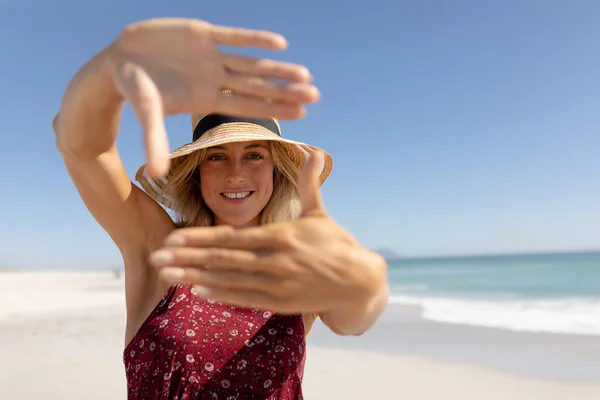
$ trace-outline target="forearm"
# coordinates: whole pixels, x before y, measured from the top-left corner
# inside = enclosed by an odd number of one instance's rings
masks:
[[[378,272],[371,274],[372,279],[362,283],[362,287],[364,295],[358,295],[362,291],[357,289],[357,294],[360,298],[337,308],[321,313],[320,318],[332,331],[340,335],[361,335],[373,326],[388,304],[389,290],[389,286],[387,280],[387,263],[377,255],[377,256],[370,258],[376,260],[366,267]]]
[[[389,288],[386,282],[381,288],[379,292],[370,299],[358,303],[352,304],[320,314],[321,320],[334,332],[340,335],[360,335],[364,333],[372,327],[383,312],[388,304]]]
[[[66,90],[62,101],[61,108],[53,123],[57,147],[61,153],[83,158],[94,157],[107,151],[114,145],[118,132],[120,120],[124,102],[116,89],[108,68],[107,53],[101,52],[80,69],[70,83]]]

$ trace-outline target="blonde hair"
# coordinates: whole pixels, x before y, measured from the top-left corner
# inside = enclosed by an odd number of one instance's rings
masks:
[[[209,226],[214,225],[214,214],[203,200],[201,192],[199,166],[206,154],[206,149],[202,149],[173,161],[173,172],[169,177],[166,190],[172,201],[171,205],[176,214],[175,222],[178,227]],[[300,202],[297,196],[299,168],[286,155],[285,149],[281,143],[269,141],[270,150],[274,161],[273,192],[267,204],[260,214],[260,225],[265,224],[296,219],[300,216],[301,210]]]

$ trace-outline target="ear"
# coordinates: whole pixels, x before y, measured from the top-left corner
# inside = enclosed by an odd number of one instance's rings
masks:
[[[327,214],[325,210],[320,191],[320,175],[324,161],[324,155],[321,151],[311,150],[307,156],[307,159],[299,175],[298,183],[299,195],[302,207],[301,217],[312,216],[323,216]]]

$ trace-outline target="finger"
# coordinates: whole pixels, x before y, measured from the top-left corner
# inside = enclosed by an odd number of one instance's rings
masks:
[[[312,151],[309,156],[299,175],[298,181],[299,197],[302,208],[302,216],[317,215],[325,215],[325,209],[320,191],[320,182],[319,178],[324,164],[324,154],[320,151]]]
[[[248,274],[257,274],[284,279],[293,276],[297,270],[288,262],[282,261],[282,258],[270,252],[264,252],[260,253],[244,250],[217,248],[171,247],[167,247],[152,253],[149,259],[151,265],[158,268],[172,267],[183,268],[192,268],[203,270],[225,271]]]
[[[133,64],[122,64],[115,75],[115,82],[119,91],[130,103],[142,127],[147,160],[150,175],[154,178],[162,177],[167,173],[169,166],[169,145],[164,120],[164,112],[160,92],[152,80],[143,69]]]
[[[253,271],[257,269],[253,267],[259,260],[259,256],[255,253],[251,251],[245,250],[218,248],[173,247],[169,247],[153,252],[150,257],[150,262],[153,266],[158,267],[174,266],[181,267],[193,267],[200,268],[207,265],[214,267],[224,267],[242,269],[249,271]]]
[[[186,246],[200,248],[216,248],[246,250],[269,249],[285,247],[294,244],[290,234],[277,224],[270,224],[256,227],[237,229],[230,226],[202,227],[181,228],[174,231],[165,238],[164,245],[174,247]]]
[[[286,302],[275,298],[267,293],[251,290],[243,290],[211,289],[197,284],[194,289],[199,296],[205,298],[237,306],[246,307],[259,308],[265,310],[269,310],[280,314],[297,312],[299,310],[295,310]]]
[[[301,83],[297,83],[287,84],[274,82],[264,78],[233,73],[229,73],[225,85],[236,93],[263,98],[268,98],[275,101],[282,101],[292,103],[312,103],[318,101],[320,95],[317,89],[313,85]]]
[[[223,64],[228,70],[253,76],[268,77],[280,79],[293,82],[308,82],[312,81],[312,76],[309,70],[304,66],[297,64],[278,61],[251,57],[233,54],[223,54]]]
[[[205,270],[194,268],[163,267],[159,269],[159,275],[168,282],[173,283],[182,283],[200,285],[212,290],[249,290],[268,293],[272,292],[272,288],[277,286],[279,280],[267,275],[234,271],[214,270]]]
[[[237,47],[255,47],[270,50],[282,50],[286,48],[288,44],[286,39],[279,34],[267,31],[233,27],[219,26],[212,25],[210,32],[213,41],[219,44],[227,45]]]
[[[281,102],[279,101],[269,102],[262,98],[255,97],[238,94],[221,94],[217,99],[215,109],[217,113],[227,114],[235,116],[242,116],[258,118],[277,118],[281,120],[294,120],[302,118],[306,112],[305,107],[299,104]]]

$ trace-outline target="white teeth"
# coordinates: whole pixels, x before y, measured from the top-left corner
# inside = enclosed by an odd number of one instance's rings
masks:
[[[239,199],[247,197],[251,192],[247,191],[249,192],[228,193],[223,193],[223,195],[229,198],[234,199]]]

